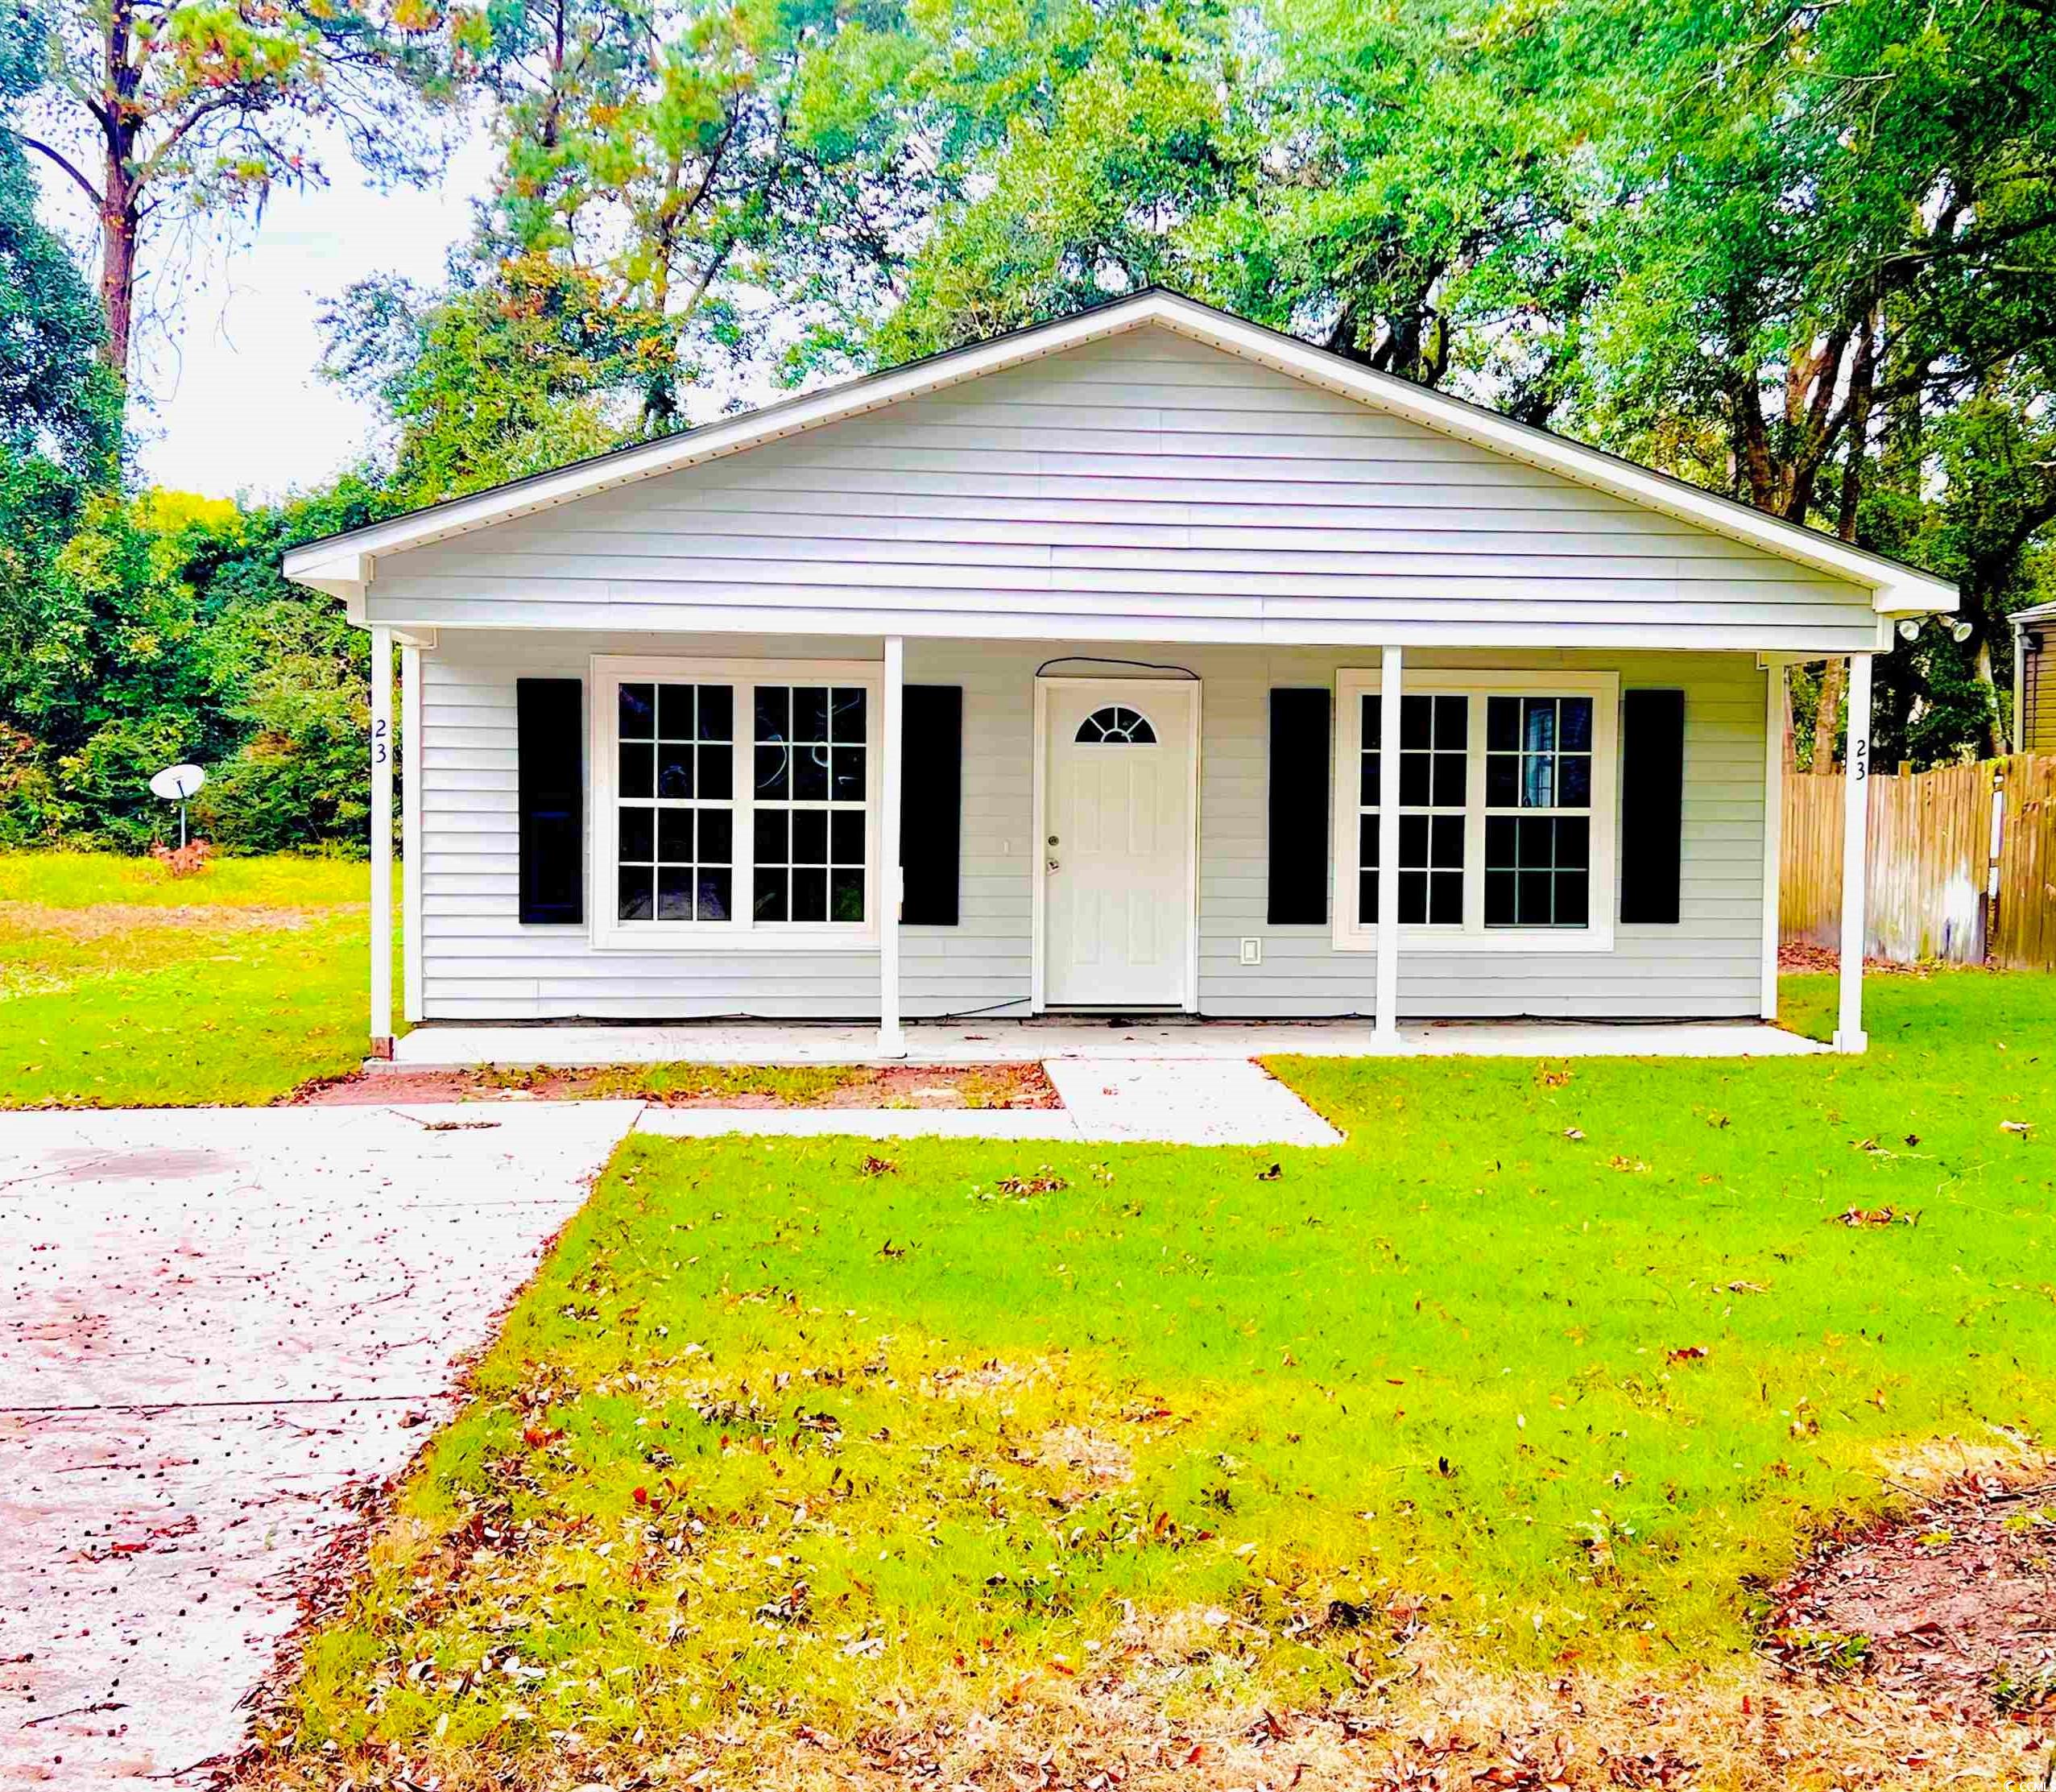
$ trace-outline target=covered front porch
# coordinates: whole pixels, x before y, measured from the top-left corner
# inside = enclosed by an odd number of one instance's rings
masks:
[[[1264,1055],[1781,1055],[1819,1049],[1773,1028],[1785,660],[1777,654],[1548,647],[1222,647],[1200,644],[390,629],[378,626],[373,664],[401,668],[374,689],[374,1036],[399,1064],[970,1062],[1145,1056],[1177,1060]],[[390,866],[395,722],[410,749],[401,1004],[415,1031],[394,1045]],[[1847,954],[1836,1045],[1862,1049],[1860,960]],[[1847,925],[1860,927],[1864,805],[1849,810]],[[1853,739],[1867,734],[1869,658],[1858,656],[1850,695]],[[811,795],[791,768],[811,759],[823,785]]]

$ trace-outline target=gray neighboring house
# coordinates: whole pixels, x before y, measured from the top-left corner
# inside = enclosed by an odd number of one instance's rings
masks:
[[[1782,685],[1791,663],[1848,655],[1859,774],[1865,771],[1871,665],[1900,619],[1954,610],[1951,585],[1720,497],[1158,290],[300,548],[288,576],[345,599],[383,668],[401,648],[405,1016],[415,1021],[875,1018],[889,1053],[910,1018],[1119,1010],[1228,1017],[1425,1016],[1739,1017],[1774,1012]],[[391,672],[374,679],[374,853],[390,854]],[[1847,805],[1848,925],[1860,929],[1864,803]],[[390,952],[373,951],[374,1049],[391,1049]],[[1859,964],[1844,980],[1840,1045],[1862,1049]]]

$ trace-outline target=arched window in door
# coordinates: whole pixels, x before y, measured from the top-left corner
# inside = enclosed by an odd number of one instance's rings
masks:
[[[1114,704],[1095,710],[1082,722],[1074,738],[1077,744],[1156,745],[1157,735],[1147,717],[1131,709]]]

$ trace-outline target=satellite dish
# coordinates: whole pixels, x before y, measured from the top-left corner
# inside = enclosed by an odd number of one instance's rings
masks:
[[[156,797],[168,801],[184,801],[189,799],[199,791],[205,781],[205,774],[201,768],[191,764],[179,764],[164,768],[151,777],[149,788]]]

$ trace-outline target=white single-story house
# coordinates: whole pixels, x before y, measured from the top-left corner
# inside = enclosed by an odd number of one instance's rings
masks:
[[[891,1052],[906,1020],[1081,1011],[1255,1018],[1367,1016],[1389,1037],[1401,1017],[1750,1018],[1774,1012],[1783,681],[1790,663],[1847,655],[1860,799],[1872,664],[1899,619],[1954,610],[1951,585],[1750,507],[1158,290],[301,547],[285,567],[373,631],[375,863],[390,855],[393,643],[401,647],[405,1015],[420,1022],[875,1018]],[[374,875],[374,1049],[391,1049],[389,875]],[[1847,805],[1847,938],[1862,937],[1864,801]],[[1847,953],[1839,1045],[1860,1049],[1860,954]]]

